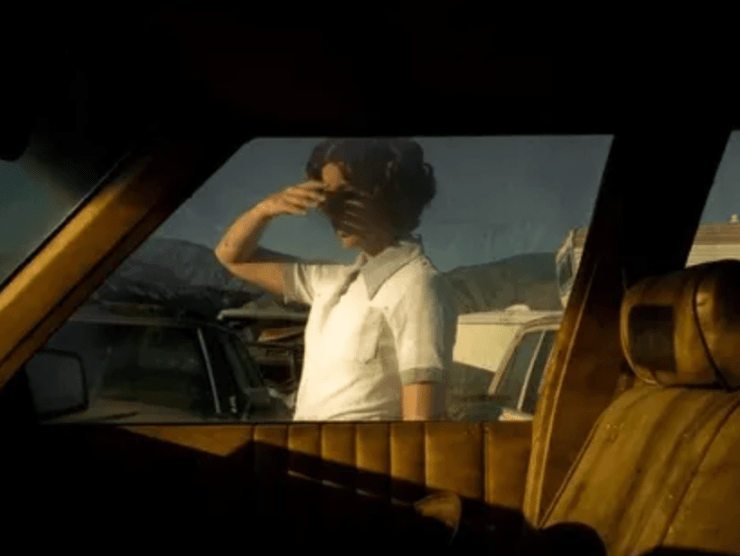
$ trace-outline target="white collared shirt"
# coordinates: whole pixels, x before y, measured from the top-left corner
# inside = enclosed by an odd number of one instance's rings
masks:
[[[361,253],[353,265],[299,263],[285,265],[284,286],[286,302],[296,301],[312,305],[305,331],[304,364],[296,402],[295,421],[363,420],[396,420],[401,418],[401,385],[424,381],[446,382],[446,369],[450,369],[457,325],[457,309],[450,285],[424,254],[420,238],[408,237],[366,261]]]

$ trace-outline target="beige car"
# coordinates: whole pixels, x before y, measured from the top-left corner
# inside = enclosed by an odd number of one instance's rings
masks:
[[[531,420],[539,393],[546,364],[552,351],[556,332],[562,319],[562,311],[534,311],[525,305],[517,305],[502,311],[466,314],[459,317],[458,332],[450,378],[451,386],[448,397],[450,418],[469,421],[512,420]]]

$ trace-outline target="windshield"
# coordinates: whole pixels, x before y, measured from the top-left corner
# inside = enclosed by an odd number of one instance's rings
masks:
[[[65,174],[41,169],[38,156],[33,148],[16,163],[0,161],[0,187],[2,194],[0,205],[0,288],[20,266],[75,210],[95,189],[114,167],[117,158],[109,156],[95,162],[98,168],[82,168],[77,164],[79,171]]]

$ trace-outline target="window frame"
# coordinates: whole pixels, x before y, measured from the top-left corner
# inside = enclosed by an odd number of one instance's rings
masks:
[[[0,389],[21,368],[97,289],[120,263],[136,249],[201,185],[233,155],[248,137],[222,133],[195,138],[180,135],[153,142],[78,207],[74,215],[57,229],[48,240],[5,285],[0,291]]]

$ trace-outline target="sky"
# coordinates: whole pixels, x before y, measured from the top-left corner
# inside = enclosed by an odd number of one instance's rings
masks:
[[[587,225],[611,141],[609,136],[533,138],[417,138],[437,177],[437,194],[423,216],[419,230],[426,253],[440,270],[493,261],[520,253],[554,251],[558,242],[572,226]],[[320,138],[305,139],[263,139],[247,143],[156,234],[162,237],[195,240],[214,247],[228,226],[244,211],[271,193],[304,179],[304,166],[312,148]],[[262,245],[270,249],[308,258],[350,260],[355,256],[340,249],[327,222],[318,213],[305,217],[283,217],[273,222],[264,234]]]
[[[518,254],[555,251],[570,228],[588,225],[611,142],[611,136],[537,136],[529,137],[495,137],[417,138],[437,176],[437,195],[423,215],[420,233],[426,253],[440,270],[490,262]],[[321,138],[281,139],[257,139],[246,144],[154,233],[159,237],[183,239],[213,248],[229,225],[245,210],[276,190],[304,180],[304,166],[312,148]],[[60,221],[75,205],[77,198],[40,175],[31,175],[17,165],[0,162],[0,254],[28,249],[51,224]],[[261,244],[267,248],[303,257],[351,261],[355,255],[341,250],[327,222],[319,213],[303,217],[280,217],[265,232]],[[732,135],[704,213],[703,221],[727,221],[733,213],[740,213],[740,131]]]

